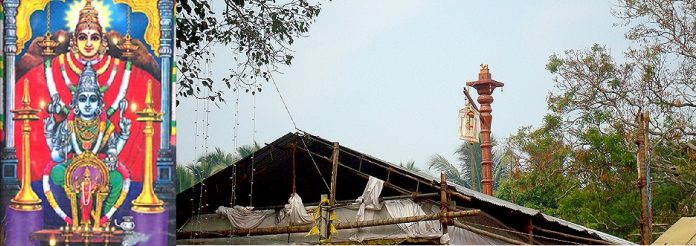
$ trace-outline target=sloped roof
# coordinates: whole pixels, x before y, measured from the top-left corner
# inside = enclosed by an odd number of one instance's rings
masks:
[[[296,167],[296,175],[295,180],[297,193],[304,199],[305,205],[318,202],[322,194],[328,194],[332,167],[331,160],[334,142],[303,132],[287,134],[260,149],[250,156],[236,163],[236,168],[230,167],[215,174],[204,181],[204,185],[198,184],[177,195],[177,228],[181,227],[194,213],[211,214],[219,206],[229,206],[233,201],[232,197],[234,184],[234,205],[251,206],[258,208],[268,208],[285,204],[292,191],[292,163],[294,158]],[[596,244],[603,241],[610,244],[634,244],[629,241],[557,218],[545,214],[537,210],[524,207],[453,184],[448,183],[450,189],[460,196],[452,196],[452,200],[460,207],[480,209],[485,214],[515,230],[526,233],[529,220],[536,227],[550,229],[560,234],[546,234],[542,232],[534,232],[540,236],[535,242],[546,244],[564,242],[543,239],[551,237],[560,237],[567,242],[575,242],[585,244]],[[339,151],[338,162],[336,200],[353,200],[361,195],[370,175],[386,182],[381,196],[392,196],[416,193],[420,194],[438,192],[440,180],[427,174],[409,170],[338,144]],[[595,241],[582,240],[578,238],[588,238]],[[253,179],[253,193],[250,187]]]
[[[682,217],[656,240],[653,243],[653,245],[677,245],[696,244],[696,217]]]

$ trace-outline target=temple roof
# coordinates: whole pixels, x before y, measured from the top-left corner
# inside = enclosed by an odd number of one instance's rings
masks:
[[[296,132],[287,134],[268,144],[244,159],[204,180],[204,189],[198,184],[183,191],[177,195],[177,228],[181,228],[195,214],[212,214],[220,206],[230,206],[232,199],[233,173],[236,174],[235,205],[249,206],[250,199],[255,209],[269,209],[281,207],[286,204],[293,190],[293,151],[295,156],[295,181],[296,191],[303,199],[305,206],[316,205],[320,200],[321,195],[330,193],[332,164],[333,142],[305,132]],[[632,242],[595,230],[544,214],[540,211],[522,206],[474,191],[453,183],[447,183],[451,194],[451,198],[458,208],[467,209],[480,209],[491,225],[490,231],[494,233],[501,233],[491,228],[500,227],[518,234],[527,233],[530,221],[538,230],[534,230],[534,243],[547,244],[567,244],[571,242],[586,244],[632,244]],[[389,197],[419,194],[435,193],[440,191],[440,179],[421,172],[416,172],[338,144],[338,162],[336,192],[336,201],[353,201],[362,194],[370,176],[386,181],[380,197]],[[253,193],[249,196],[252,177],[253,177]],[[440,197],[429,197],[434,202],[439,202]]]

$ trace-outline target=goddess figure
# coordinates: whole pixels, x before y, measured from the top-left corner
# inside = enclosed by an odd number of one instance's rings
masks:
[[[31,102],[36,104],[45,99],[50,101],[46,109],[38,115],[45,120],[31,123],[32,129],[42,129],[46,141],[32,144],[32,148],[41,151],[32,151],[32,180],[42,180],[47,200],[58,216],[68,223],[72,223],[71,218],[64,213],[51,192],[51,183],[61,186],[68,180],[64,173],[75,155],[88,151],[95,154],[110,167],[110,189],[104,205],[103,217],[99,220],[101,224],[107,223],[125,199],[131,179],[135,182],[142,181],[145,154],[142,145],[145,137],[141,134],[146,124],[139,122],[131,122],[139,105],[144,105],[147,80],[153,81],[152,91],[160,91],[159,76],[156,62],[148,52],[142,52],[131,60],[120,60],[121,52],[109,41],[119,36],[114,32],[110,32],[111,38],[107,38],[105,31],[102,27],[97,9],[87,0],[84,6],[79,12],[78,21],[73,32],[68,34],[69,41],[56,49],[57,56],[44,60],[36,43],[39,38],[35,39],[18,63],[18,81],[31,80],[32,98],[39,99]],[[159,138],[153,138],[153,156],[156,156]],[[32,131],[32,139],[39,139],[42,131]],[[153,93],[154,102],[160,102],[160,93]],[[21,91],[24,83],[16,83],[16,90]],[[14,134],[18,140],[21,132],[16,130]],[[155,136],[159,136],[159,128],[155,128]],[[159,104],[155,103],[155,109],[159,111]],[[142,51],[146,48],[141,44],[139,50]],[[19,103],[21,94],[14,101]],[[16,155],[21,156],[21,148]],[[44,108],[43,105],[31,106]]]
[[[122,116],[127,106],[127,102],[124,98],[120,103],[121,117],[119,121],[120,132],[115,132],[115,128],[107,118],[103,108],[103,98],[96,80],[96,73],[88,63],[79,79],[73,98],[67,119],[56,125],[54,115],[60,112],[61,107],[58,101],[53,101],[48,108],[49,117],[44,120],[44,129],[46,142],[50,150],[52,162],[44,168],[43,183],[44,191],[51,206],[58,215],[68,224],[72,224],[73,220],[64,213],[53,197],[50,187],[49,180],[58,186],[63,187],[70,177],[66,177],[66,169],[71,163],[72,157],[87,152],[98,154],[100,159],[104,160],[109,169],[109,192],[104,204],[105,211],[109,211],[100,220],[99,224],[105,224],[123,202],[130,186],[130,175],[128,169],[116,160],[118,156],[130,135],[131,120]],[[85,190],[84,181],[80,184],[81,218],[89,218],[89,210],[84,210],[87,208],[91,209],[91,197]],[[89,200],[88,206],[82,203]],[[94,191],[91,187],[88,191]]]
[[[96,184],[91,181],[90,173],[89,168],[85,168],[83,173],[83,177],[79,187],[80,196],[80,200],[79,204],[80,208],[81,218],[82,221],[89,221],[89,217],[93,204],[93,195],[97,187]]]

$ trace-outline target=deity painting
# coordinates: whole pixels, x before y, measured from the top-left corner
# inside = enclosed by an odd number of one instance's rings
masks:
[[[126,240],[114,228],[123,217],[134,218],[137,233],[138,223],[151,223],[164,219],[163,228],[150,226],[149,231],[143,231],[145,237],[158,237],[147,234],[153,230],[167,232],[166,211],[169,206],[168,197],[173,197],[172,178],[175,140],[172,135],[171,92],[172,17],[173,1],[161,0],[146,1],[126,0],[62,0],[12,1],[4,0],[5,47],[14,43],[17,52],[4,54],[4,58],[13,60],[14,64],[5,67],[10,74],[3,76],[14,95],[3,95],[11,98],[3,110],[14,112],[12,120],[7,113],[2,125],[5,132],[3,152],[14,154],[15,163],[10,158],[2,164],[13,169],[17,183],[30,179],[30,187],[23,187],[9,203],[9,211],[43,211],[41,230],[28,232],[32,242],[41,242],[44,230],[59,230],[61,236],[76,228],[93,228],[91,232],[111,230],[113,235],[96,233],[90,237],[95,242]],[[26,189],[35,192],[40,203],[30,208],[18,198]],[[34,111],[35,119],[17,117]],[[149,245],[166,244],[166,238],[162,241],[147,241]],[[12,181],[3,170],[3,185]],[[3,207],[8,205],[9,198],[3,197]],[[8,15],[14,15],[16,19],[11,21]]]

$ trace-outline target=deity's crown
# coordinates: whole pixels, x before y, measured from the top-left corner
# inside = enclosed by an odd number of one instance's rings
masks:
[[[89,172],[89,168],[85,168],[85,170],[83,174],[84,177],[90,177],[91,175],[90,170]]]
[[[93,92],[99,95],[101,95],[99,86],[97,82],[97,78],[96,71],[93,69],[91,64],[87,62],[84,69],[80,75],[78,81],[76,92],[74,98],[78,95],[83,92]]]
[[[85,25],[89,26],[94,25],[98,26],[99,29],[101,29],[101,26],[99,22],[98,16],[98,12],[95,7],[91,5],[91,0],[86,0],[85,6],[83,8],[80,12],[78,21],[77,26],[78,30],[80,26]]]

